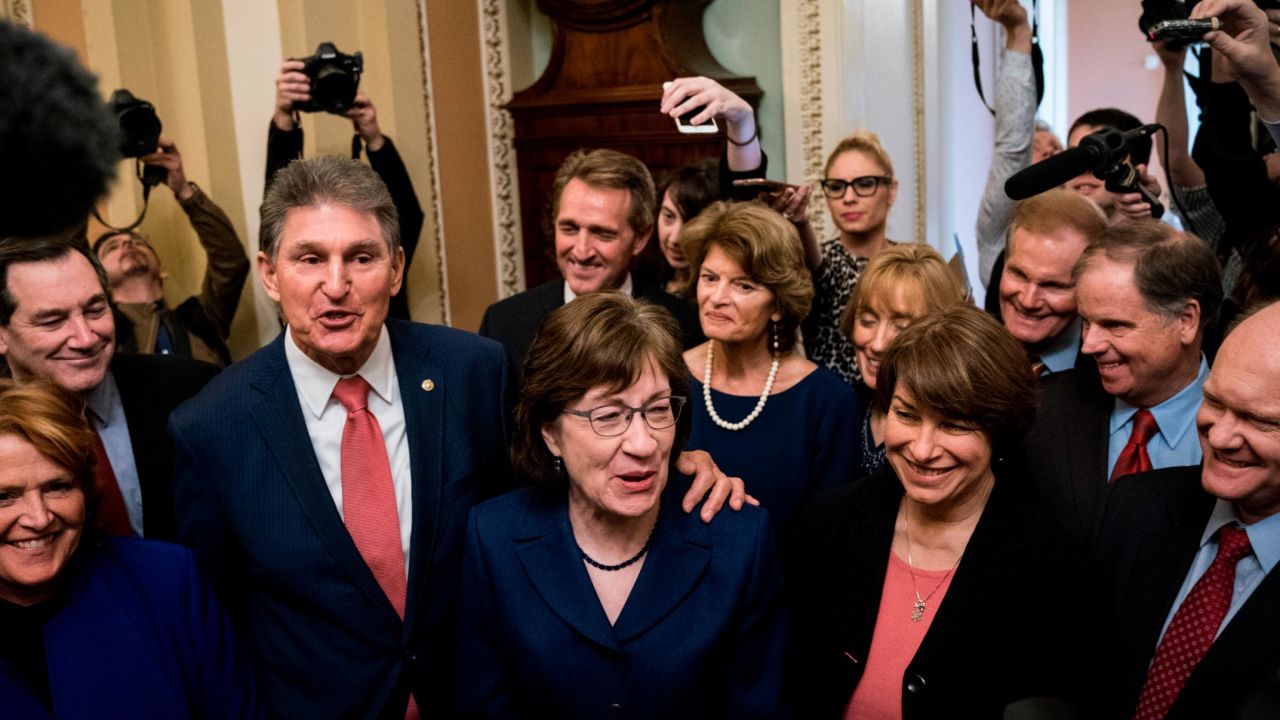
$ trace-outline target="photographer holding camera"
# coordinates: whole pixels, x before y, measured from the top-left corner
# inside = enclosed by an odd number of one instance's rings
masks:
[[[269,187],[276,173],[291,161],[302,156],[303,132],[299,122],[299,111],[312,112],[322,110],[351,119],[356,134],[352,146],[352,158],[359,159],[359,146],[363,144],[368,162],[386,185],[398,213],[407,275],[424,221],[424,216],[406,168],[391,139],[382,134],[378,124],[376,107],[368,96],[356,89],[353,102],[344,102],[339,91],[335,94],[328,86],[325,98],[313,98],[313,81],[307,71],[311,71],[319,81],[346,80],[354,75],[346,91],[355,90],[361,63],[356,62],[354,72],[332,71],[333,66],[358,56],[341,55],[330,43],[322,43],[315,56],[304,59],[288,59],[283,62],[276,80],[276,105],[268,135],[266,183]],[[406,287],[402,284],[400,291],[391,298],[389,317],[410,320]]]
[[[228,216],[194,183],[186,180],[181,155],[173,141],[160,137],[157,151],[141,156],[141,163],[164,172],[163,184],[170,189],[188,217],[206,254],[207,262],[200,293],[186,299],[175,308],[168,307],[164,299],[163,284],[167,274],[163,271],[160,258],[146,236],[136,231],[109,231],[94,241],[93,250],[104,267],[112,300],[116,309],[117,349],[127,352],[182,355],[224,366],[232,362],[226,342],[250,265],[243,246]]]

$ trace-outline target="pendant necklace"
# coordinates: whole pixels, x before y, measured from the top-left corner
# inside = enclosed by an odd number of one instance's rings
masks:
[[[764,408],[772,389],[779,367],[779,359],[776,352],[777,340],[775,335],[774,341],[775,351],[763,391],[753,410],[742,420],[738,422],[729,422],[722,419],[716,411],[712,403],[711,386],[714,340],[708,340],[705,369],[703,379],[703,398],[709,416],[716,425],[726,430],[737,431],[744,429],[760,415]]]
[[[907,558],[915,599],[910,619],[914,622],[920,622],[926,609],[926,604],[954,572],[963,556],[963,550],[951,568],[945,573],[943,577],[926,596],[922,598],[918,589],[911,552],[911,546],[909,534],[909,515],[908,506],[904,500],[903,510],[904,514],[904,533],[907,544]]]

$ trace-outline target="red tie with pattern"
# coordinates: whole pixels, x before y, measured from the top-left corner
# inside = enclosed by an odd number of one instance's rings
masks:
[[[104,445],[98,432],[94,428],[94,478],[99,497],[98,513],[100,526],[109,536],[124,537],[131,537],[135,535],[129,520],[123,497]]]
[[[1222,527],[1218,534],[1219,547],[1214,561],[1193,587],[1176,612],[1157,649],[1134,716],[1135,720],[1162,720],[1180,693],[1191,673],[1209,649],[1230,606],[1238,561],[1252,552],[1247,533],[1236,525]]]
[[[1110,478],[1111,483],[1122,476],[1153,470],[1146,446],[1151,439],[1159,430],[1158,424],[1148,409],[1142,408],[1134,415],[1131,436],[1119,455]]]
[[[367,399],[370,386],[362,377],[354,377],[340,379],[332,393],[346,409],[348,414],[344,427],[341,445],[341,473],[344,522],[358,550],[386,595],[400,616],[404,617],[406,586],[404,563],[396,501],[385,441],[376,418],[367,409]]]

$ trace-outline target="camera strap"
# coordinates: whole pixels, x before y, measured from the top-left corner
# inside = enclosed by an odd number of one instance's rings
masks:
[[[1038,0],[1032,0],[1031,25],[1032,32],[1031,43],[1031,58],[1036,89],[1036,105],[1038,108],[1044,96],[1044,85],[1043,54],[1039,43],[1038,20]],[[978,43],[976,32],[976,8],[971,3],[971,56],[974,80],[978,95],[986,108],[994,117],[995,111],[985,97],[980,72],[980,59]]]
[[[107,222],[99,213],[96,205],[91,212],[96,220],[105,227],[117,233],[129,232],[140,226],[144,219],[149,205],[149,198],[152,188],[164,180],[163,167],[160,174],[150,174],[146,172],[147,167],[138,159],[136,165],[136,175],[142,186],[142,194],[143,204],[141,212],[131,224],[123,227],[116,227]]]

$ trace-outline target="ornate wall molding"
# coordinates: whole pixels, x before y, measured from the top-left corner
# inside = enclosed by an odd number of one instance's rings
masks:
[[[812,182],[822,178],[827,143],[824,134],[822,27],[822,13],[821,0],[800,0],[797,4],[799,50],[800,54],[800,89],[801,105],[800,112],[804,178]],[[821,239],[827,235],[828,214],[821,202],[810,202],[810,213],[815,232]]]
[[[915,241],[927,243],[927,147],[925,85],[925,37],[923,0],[912,0],[911,9],[912,81],[912,105],[914,140],[913,156],[915,173]]]
[[[507,297],[523,290],[525,283],[521,236],[518,179],[513,141],[514,135],[512,116],[505,108],[512,95],[509,59],[507,19],[504,0],[478,0],[482,33],[482,52],[485,71],[484,75],[492,215],[499,297]]]
[[[436,256],[438,299],[444,324],[451,324],[451,312],[448,294],[447,256],[445,252],[443,214],[440,196],[440,170],[438,156],[438,137],[434,119],[434,92],[432,86],[430,48],[427,27],[427,15],[426,0],[418,0],[417,5],[419,24],[418,31],[422,69],[425,123],[427,131],[427,153],[429,157],[429,168],[425,196],[431,199],[425,212],[432,231]],[[423,251],[420,244],[418,253]]]
[[[0,4],[0,16],[15,24],[23,26],[29,29],[34,29],[34,22],[30,0],[3,0],[3,4]]]

